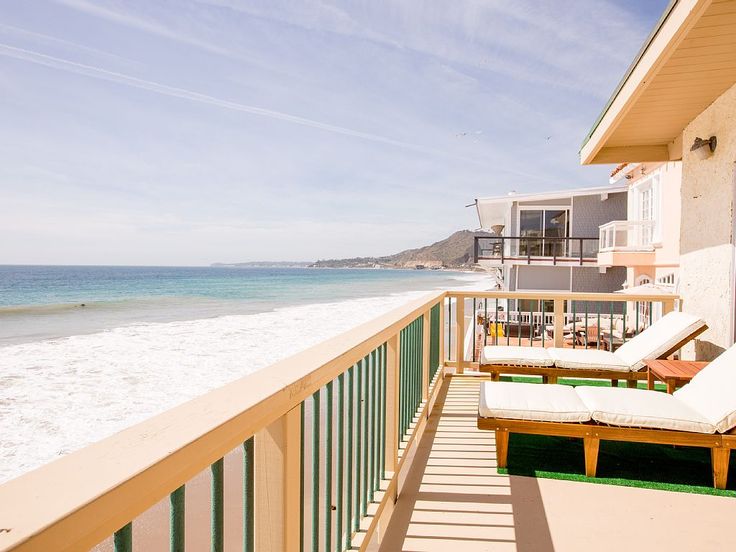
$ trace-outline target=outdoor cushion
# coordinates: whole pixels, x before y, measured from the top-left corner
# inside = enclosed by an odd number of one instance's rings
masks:
[[[608,351],[593,349],[578,349],[550,348],[549,353],[554,361],[555,366],[560,368],[577,369],[611,370],[625,372],[629,372],[629,365],[620,360],[615,354]]]
[[[541,347],[519,346],[487,346],[482,349],[481,360],[481,364],[513,365],[520,366],[530,366],[545,367],[553,365],[553,361],[545,348]]]
[[[585,422],[590,420],[590,415],[588,410],[575,392],[574,387],[554,384],[544,385],[529,383],[503,382],[482,382],[480,389],[479,414],[482,417],[554,422]]]
[[[636,336],[632,338],[616,350],[614,354],[634,372],[645,366],[644,359],[657,359],[678,343],[705,325],[704,321],[697,316],[682,312],[673,311],[664,316]]]
[[[676,391],[674,395],[679,401],[700,413],[714,425],[718,431],[722,433],[736,427],[736,344],[724,352],[694,376],[688,384]]]
[[[673,396],[662,392],[623,388],[578,386],[576,392],[589,411],[592,419],[597,422],[617,426],[660,429],[706,433],[714,433],[716,429],[704,416]]]

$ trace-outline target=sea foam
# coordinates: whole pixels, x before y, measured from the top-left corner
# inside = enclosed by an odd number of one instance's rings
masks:
[[[268,312],[175,322],[136,324],[90,334],[0,347],[0,481],[8,480],[150,417],[367,321],[426,293],[427,291],[282,308]]]

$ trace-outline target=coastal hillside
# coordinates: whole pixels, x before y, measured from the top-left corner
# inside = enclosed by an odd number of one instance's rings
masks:
[[[419,267],[432,268],[470,268],[473,264],[473,250],[474,238],[479,233],[467,230],[462,230],[454,233],[447,238],[429,245],[419,248],[406,250],[392,255],[380,257],[361,257],[342,259],[319,260],[310,266],[316,267],[343,268],[379,267],[390,268],[415,268]]]

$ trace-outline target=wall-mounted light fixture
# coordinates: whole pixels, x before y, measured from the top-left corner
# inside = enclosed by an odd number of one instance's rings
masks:
[[[716,136],[712,136],[707,139],[696,138],[690,149],[691,152],[695,152],[696,156],[701,160],[706,159],[712,155],[716,148],[717,144],[717,140]]]

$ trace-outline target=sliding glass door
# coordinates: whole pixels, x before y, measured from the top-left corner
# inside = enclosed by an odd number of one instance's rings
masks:
[[[562,257],[567,256],[566,240],[560,238],[568,237],[569,223],[569,209],[521,209],[519,213],[519,235],[522,239],[519,248],[520,256],[545,257]]]

